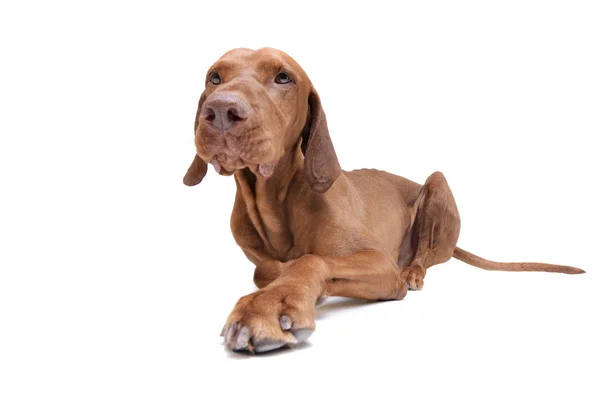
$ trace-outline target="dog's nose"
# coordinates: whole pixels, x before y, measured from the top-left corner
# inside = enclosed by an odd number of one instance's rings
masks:
[[[225,94],[221,94],[212,97],[203,105],[201,113],[202,118],[209,122],[217,129],[223,132],[227,131],[235,125],[247,119],[249,114],[248,107],[246,103],[240,98],[238,96]]]

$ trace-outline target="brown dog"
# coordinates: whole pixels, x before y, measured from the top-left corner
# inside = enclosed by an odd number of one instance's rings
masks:
[[[318,95],[304,71],[291,57],[280,51],[267,48],[259,50],[236,49],[227,53],[208,70],[205,92],[200,97],[194,126],[196,155],[184,179],[186,185],[197,185],[203,178],[210,162],[220,175],[234,175],[238,190],[230,224],[236,241],[251,262],[256,265],[254,280],[259,290],[240,299],[229,316],[223,331],[226,346],[231,349],[263,352],[306,340],[315,329],[315,305],[329,295],[378,300],[403,298],[409,289],[421,289],[427,268],[454,257],[472,265],[489,270],[562,272],[572,274],[585,272],[572,267],[534,263],[499,263],[485,260],[456,247],[460,229],[460,218],[452,193],[442,173],[436,171],[421,185],[383,171],[371,170],[342,171],[338,162]]]

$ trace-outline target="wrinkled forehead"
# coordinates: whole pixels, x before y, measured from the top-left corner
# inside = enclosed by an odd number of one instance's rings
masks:
[[[208,71],[217,70],[220,74],[237,75],[245,73],[257,73],[264,76],[269,76],[284,71],[292,73],[297,83],[302,83],[308,80],[306,74],[294,59],[282,51],[270,48],[263,48],[254,50],[243,48],[234,49],[224,54]]]

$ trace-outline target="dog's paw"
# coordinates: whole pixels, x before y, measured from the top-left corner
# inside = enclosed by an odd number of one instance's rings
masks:
[[[426,271],[425,268],[419,265],[410,265],[405,267],[401,267],[401,276],[407,284],[409,290],[421,290],[424,285],[424,279]]]
[[[235,351],[264,352],[274,350],[286,346],[292,346],[308,339],[315,329],[314,317],[315,313],[315,299],[298,291],[298,288],[285,285],[261,290],[241,298],[230,315],[222,332],[224,339],[224,345],[228,348]]]

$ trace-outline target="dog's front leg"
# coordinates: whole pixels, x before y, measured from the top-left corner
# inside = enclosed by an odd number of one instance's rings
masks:
[[[315,329],[315,305],[320,297],[325,295],[342,296],[369,299],[402,299],[406,294],[407,288],[396,265],[385,255],[376,251],[361,251],[349,256],[337,257],[306,255],[285,265],[277,278],[257,291],[240,299],[229,316],[223,331],[225,345],[232,350],[247,350],[253,352],[263,352],[305,341]]]

